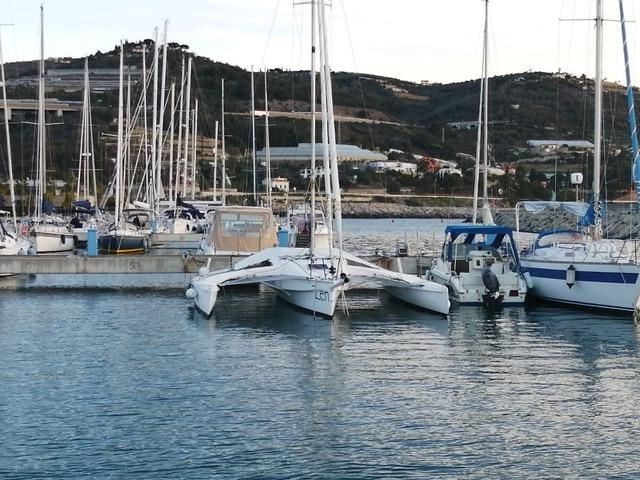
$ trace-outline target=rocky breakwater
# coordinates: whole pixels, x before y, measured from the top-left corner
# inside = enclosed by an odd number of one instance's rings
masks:
[[[342,201],[342,212],[344,218],[437,218],[466,219],[471,217],[473,211],[470,207],[436,206],[416,206],[399,203],[371,202],[356,202]],[[284,215],[286,211],[285,204],[274,204],[274,212],[279,215]]]
[[[637,205],[611,204],[606,206],[606,214],[603,220],[604,233],[607,238],[616,239],[640,238],[640,211]],[[577,217],[566,212],[546,210],[537,214],[530,213],[521,208],[519,218],[520,230],[524,232],[531,232],[536,233],[546,229],[556,228],[561,229],[576,229]],[[516,227],[515,209],[504,209],[494,212],[494,220],[496,224],[510,225],[515,231]]]
[[[465,207],[422,206],[414,206],[392,203],[387,203],[369,202],[365,203],[359,202],[345,202],[343,205],[343,217],[348,218],[465,218],[469,218],[472,213],[471,208]]]

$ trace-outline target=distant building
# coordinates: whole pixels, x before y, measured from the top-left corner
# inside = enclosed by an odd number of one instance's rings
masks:
[[[404,162],[382,161],[375,162],[370,162],[367,164],[367,168],[373,170],[377,173],[381,173],[387,171],[394,171],[409,175],[415,175],[417,172],[417,165],[413,163]]]
[[[304,168],[299,171],[300,176],[305,180],[311,177],[312,170],[309,166],[309,168]],[[323,177],[325,173],[324,168],[325,167],[319,166],[321,167],[316,167],[316,177],[318,178]]]
[[[526,144],[531,147],[549,151],[550,150],[556,150],[562,148],[591,149],[595,148],[592,142],[584,140],[528,140]]]
[[[381,153],[372,151],[351,145],[338,144],[336,147],[338,162],[356,162],[387,161],[387,156]],[[311,143],[301,143],[294,147],[270,147],[270,157],[272,162],[292,161],[309,162],[311,158]],[[322,154],[323,148],[322,144],[316,144],[316,157],[318,161],[322,161]],[[257,158],[261,161],[265,161],[267,155],[264,148],[256,153]]]
[[[280,177],[276,177],[271,179],[271,188],[283,192],[289,192],[289,187],[290,183],[287,178]],[[266,178],[261,183],[266,186],[268,182]]]

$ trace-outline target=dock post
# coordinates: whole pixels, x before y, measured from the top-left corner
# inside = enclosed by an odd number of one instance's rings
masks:
[[[87,231],[87,256],[98,256],[98,233],[96,227],[90,226]]]

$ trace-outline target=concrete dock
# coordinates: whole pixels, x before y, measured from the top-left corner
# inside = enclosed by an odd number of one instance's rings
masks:
[[[206,266],[210,260],[210,270],[226,268],[247,256],[239,255],[138,255],[106,256],[66,255],[19,255],[15,256],[0,256],[0,274],[159,274],[182,273],[197,273],[202,266]]]

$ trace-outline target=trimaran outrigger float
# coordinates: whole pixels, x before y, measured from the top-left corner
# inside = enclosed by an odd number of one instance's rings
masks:
[[[412,275],[389,271],[345,252],[342,246],[341,200],[338,176],[334,115],[324,4],[312,0],[311,111],[311,146],[311,215],[315,213],[315,118],[316,88],[315,83],[316,21],[319,32],[323,155],[325,170],[331,174],[325,177],[325,191],[327,198],[327,218],[335,220],[328,223],[330,239],[329,249],[315,249],[313,238],[308,248],[275,247],[264,250],[241,261],[227,269],[211,272],[205,267],[192,281],[186,297],[193,299],[198,309],[209,315],[215,306],[219,290],[223,287],[234,285],[260,284],[271,288],[283,299],[295,306],[314,313],[330,317],[334,314],[339,297],[347,290],[366,284],[384,288],[390,295],[415,306],[444,314],[448,314],[450,304],[446,287]],[[334,248],[334,227],[337,246]]]

